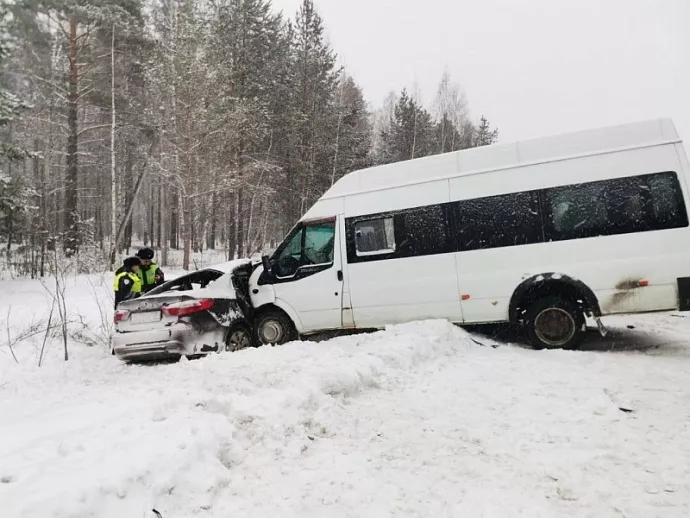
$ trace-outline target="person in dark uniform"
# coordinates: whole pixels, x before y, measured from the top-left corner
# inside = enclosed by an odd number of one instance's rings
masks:
[[[141,248],[135,255],[141,260],[141,264],[137,272],[142,284],[142,293],[146,293],[161,284],[165,281],[163,272],[156,263],[152,261],[155,252],[150,248]],[[120,274],[124,271],[124,267],[122,267],[116,271],[116,274]]]
[[[129,257],[123,260],[123,265],[116,273],[113,286],[115,297],[115,309],[117,309],[118,304],[123,301],[138,297],[142,294],[142,283],[140,278],[137,273],[141,265],[141,260],[137,257]]]

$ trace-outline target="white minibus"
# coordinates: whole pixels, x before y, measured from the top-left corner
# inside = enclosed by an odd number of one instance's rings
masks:
[[[337,181],[300,220],[271,257],[265,257],[249,279],[250,297],[256,313],[252,325],[258,343],[278,344],[300,336],[327,330],[372,329],[414,320],[443,319],[459,324],[510,322],[523,326],[533,346],[541,348],[576,348],[584,338],[587,315],[599,322],[604,315],[690,309],[690,230],[688,226],[688,160],[672,121],[663,119],[507,144],[482,147],[356,171]]]

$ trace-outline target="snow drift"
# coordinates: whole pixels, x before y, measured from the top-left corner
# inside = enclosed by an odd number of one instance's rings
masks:
[[[421,364],[461,353],[464,348],[477,347],[464,332],[447,323],[429,322],[397,326],[376,334],[345,337],[322,343],[297,343],[278,348],[265,348],[209,357],[199,361],[153,366],[126,366],[96,354],[82,361],[44,367],[42,371],[18,367],[9,371],[1,392],[3,415],[13,415],[11,422],[3,422],[0,449],[0,499],[5,517],[37,518],[91,516],[109,518],[138,517],[152,508],[175,510],[170,516],[213,515],[214,504],[220,493],[232,492],[233,472],[260,474],[262,464],[299,458],[317,438],[338,433],[332,418],[352,395],[405,376]],[[37,402],[28,410],[21,407],[28,398]]]

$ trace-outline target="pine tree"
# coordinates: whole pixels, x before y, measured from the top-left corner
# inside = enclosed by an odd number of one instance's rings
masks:
[[[39,0],[32,8],[38,15],[43,16],[51,22],[44,25],[45,39],[54,41],[53,47],[55,51],[50,67],[56,67],[44,81],[52,88],[52,93],[58,100],[54,106],[55,110],[61,110],[67,123],[64,127],[66,133],[63,187],[64,195],[60,201],[63,208],[64,249],[68,256],[74,254],[78,248],[84,220],[78,193],[85,173],[79,158],[90,153],[82,147],[79,141],[95,142],[99,129],[109,127],[101,122],[101,111],[86,111],[85,107],[92,104],[98,107],[100,100],[98,96],[100,89],[96,79],[101,53],[104,49],[102,38],[105,29],[116,24],[136,11],[138,7],[138,0]]]
[[[15,226],[28,206],[30,201],[31,191],[24,176],[18,171],[12,171],[15,164],[32,157],[31,153],[11,141],[11,126],[19,117],[22,111],[28,108],[27,104],[8,90],[6,85],[1,81],[2,75],[0,75],[0,219],[3,224],[5,236],[7,240],[7,249],[9,253],[16,230]],[[0,71],[2,71],[9,57],[13,47],[13,39],[10,33],[10,25],[11,21],[9,9],[5,4],[0,4]]]
[[[394,117],[391,122],[389,131],[383,136],[384,146],[383,159],[384,163],[388,163],[428,156],[435,152],[434,126],[430,114],[418,104],[416,100],[410,97],[405,89],[403,89],[394,110]]]
[[[191,253],[222,245],[230,257],[257,251],[278,241],[313,202],[345,173],[368,166],[462,149],[497,137],[491,127],[477,132],[467,116],[463,91],[445,74],[430,111],[415,96],[391,94],[383,107],[371,115],[360,86],[337,67],[335,51],[325,42],[324,23],[311,0],[304,0],[292,21],[274,12],[266,0],[24,0],[12,4],[15,24],[20,24],[12,57],[2,54],[0,129],[3,212],[11,217],[0,220],[0,235],[30,252],[28,271],[41,276],[46,262],[58,258],[60,244],[68,254],[80,247],[74,263],[85,271],[142,242],[160,247],[159,260],[166,264],[169,249],[184,249],[183,266],[191,266]],[[17,118],[23,104],[6,92],[20,92],[29,107]]]
[[[217,17],[212,30],[217,49],[212,58],[218,74],[217,81],[222,85],[214,108],[225,115],[225,136],[231,136],[232,171],[226,171],[214,177],[215,184],[221,179],[233,185],[231,191],[233,200],[231,248],[230,255],[249,253],[258,240],[257,213],[259,205],[267,203],[271,191],[269,177],[276,167],[269,156],[272,146],[270,104],[271,79],[278,66],[271,46],[280,44],[280,19],[271,12],[269,3],[264,0],[229,0],[220,3]],[[210,211],[215,212],[215,201]]]
[[[480,124],[476,131],[474,138],[473,146],[476,147],[490,145],[498,141],[498,128],[491,129],[489,121],[483,116],[481,118]]]
[[[297,220],[329,185],[330,177],[319,173],[331,170],[333,138],[337,124],[337,117],[333,108],[336,88],[340,71],[335,68],[336,55],[324,41],[324,28],[322,20],[315,9],[312,0],[304,0],[296,16],[293,46],[295,73],[294,87],[297,113],[296,127],[297,149],[292,161],[293,184],[296,196],[291,212],[292,219]]]
[[[367,106],[361,89],[357,85],[351,76],[342,76],[336,95],[336,105],[337,119],[334,148],[333,165],[331,179],[331,185],[338,179],[349,172],[367,167],[370,162],[369,154],[371,142],[371,128]]]

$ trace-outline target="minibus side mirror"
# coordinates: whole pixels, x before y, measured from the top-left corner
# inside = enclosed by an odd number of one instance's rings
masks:
[[[268,275],[272,274],[271,270],[271,266],[268,255],[264,255],[261,257],[261,261],[263,266],[264,272]]]

